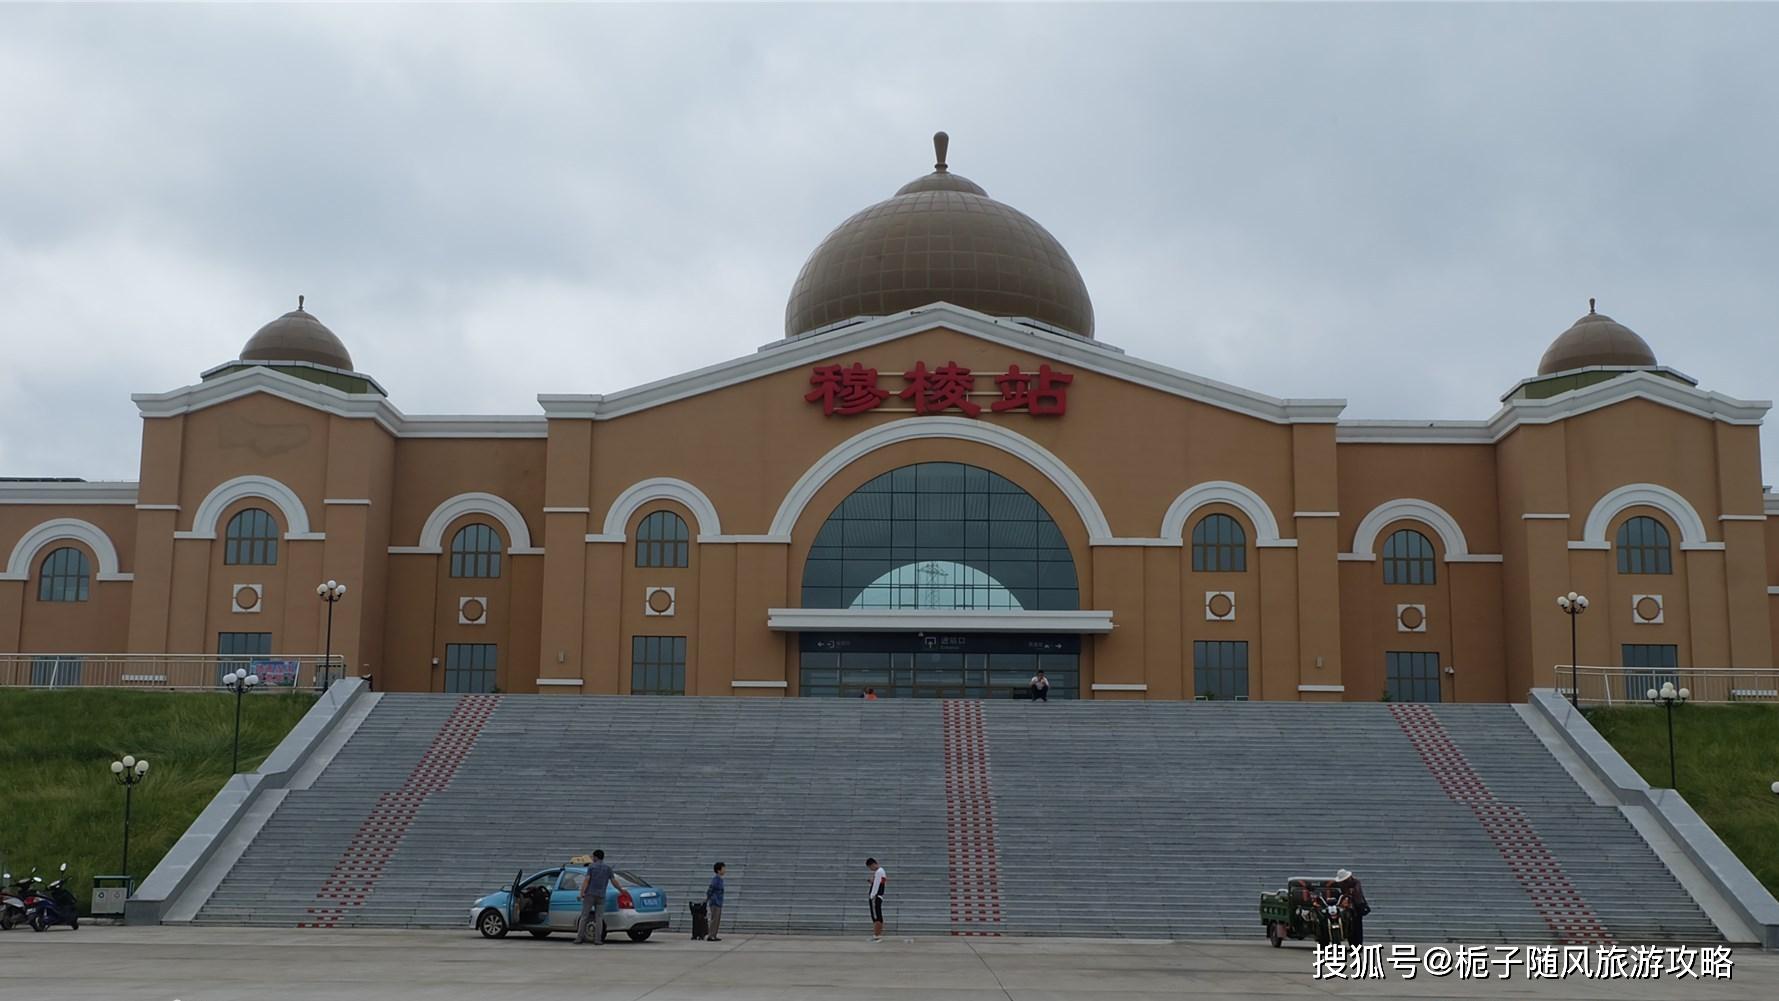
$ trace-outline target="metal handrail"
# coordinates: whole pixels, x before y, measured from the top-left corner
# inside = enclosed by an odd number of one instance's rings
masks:
[[[1643,667],[1557,664],[1551,670],[1552,686],[1566,697],[1574,687],[1578,703],[1597,706],[1648,705],[1647,691],[1652,688],[1659,690],[1665,681],[1689,690],[1689,702],[1703,704],[1779,703],[1779,667],[1748,668],[1700,667]]]
[[[35,653],[0,653],[0,688],[116,688],[138,690],[191,691],[222,690],[222,675],[241,667],[261,676],[263,691],[323,690],[334,680],[345,676],[346,665],[342,655],[276,653],[268,654],[188,654],[39,652]]]

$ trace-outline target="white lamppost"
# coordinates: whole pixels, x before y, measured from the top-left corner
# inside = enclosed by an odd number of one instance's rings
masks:
[[[237,695],[234,732],[233,755],[231,774],[238,772],[239,742],[242,698],[249,690],[258,686],[260,681],[257,675],[251,674],[243,667],[224,676],[224,686]]]
[[[1578,687],[1576,618],[1588,608],[1588,601],[1586,596],[1570,590],[1566,595],[1559,595],[1556,600],[1560,609],[1568,615],[1571,623],[1571,666],[1572,682],[1569,696],[1572,706],[1578,706]]]
[[[331,681],[331,634],[334,605],[347,594],[347,586],[331,579],[317,586],[316,593],[327,605],[326,636],[324,654],[324,679],[320,687],[324,690]]]
[[[1664,706],[1667,714],[1668,734],[1670,757],[1670,788],[1677,788],[1675,761],[1675,749],[1673,727],[1673,711],[1676,704],[1684,704],[1690,697],[1690,691],[1685,688],[1677,688],[1672,681],[1664,681],[1660,689],[1650,688],[1646,694],[1650,701]]]
[[[119,760],[114,760],[109,767],[115,780],[125,788],[126,798],[123,833],[123,857],[120,871],[128,878],[128,848],[133,787],[145,780],[150,767],[149,762],[145,759],[139,759],[131,755],[125,755]]]

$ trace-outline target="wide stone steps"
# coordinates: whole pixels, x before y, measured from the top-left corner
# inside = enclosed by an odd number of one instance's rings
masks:
[[[954,924],[952,905],[980,888],[961,884],[972,873],[993,872],[1002,933],[1214,938],[1260,936],[1257,896],[1296,875],[1327,876],[1340,866],[1360,872],[1375,907],[1366,929],[1377,941],[1553,941],[1559,939],[1471,808],[1447,795],[1386,705],[1243,703],[984,703],[980,713],[980,772],[948,777],[940,702],[893,701],[503,696],[443,785],[425,788],[348,906],[317,897],[345,855],[367,848],[360,826],[394,793],[425,782],[435,738],[460,704],[456,696],[385,695],[311,789],[293,790],[198,916],[202,924],[313,924],[321,907],[338,926],[469,925],[471,900],[528,872],[602,846],[618,869],[633,869],[665,890],[678,929],[716,859],[729,863],[727,929],[862,933],[867,927],[864,856],[880,857],[892,874],[885,915],[892,931],[928,934],[985,927]],[[1713,941],[1716,931],[1615,808],[1595,806],[1508,706],[1435,706],[1432,713],[1494,804],[1510,804],[1609,934],[1623,941]],[[989,856],[951,856],[946,831],[966,802],[991,806],[995,839]]]

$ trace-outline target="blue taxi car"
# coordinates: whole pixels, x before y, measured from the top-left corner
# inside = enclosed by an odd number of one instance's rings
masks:
[[[539,871],[527,878],[521,869],[511,885],[477,899],[470,909],[471,923],[485,938],[503,937],[513,930],[522,930],[540,939],[556,932],[574,933],[580,914],[580,890],[586,878],[586,865],[571,865]],[[617,870],[608,888],[603,919],[608,933],[624,932],[634,941],[645,941],[654,931],[670,927],[666,894],[632,872]]]

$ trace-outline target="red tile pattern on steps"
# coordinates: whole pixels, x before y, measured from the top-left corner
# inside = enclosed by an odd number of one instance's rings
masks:
[[[362,905],[374,889],[386,864],[396,851],[427,797],[448,787],[460,765],[473,748],[485,724],[502,699],[497,695],[463,695],[401,786],[380,796],[315,896],[324,903],[308,908],[311,918],[297,927],[333,928],[350,911]]]
[[[944,769],[947,810],[947,834],[951,935],[1000,936],[1002,920],[989,748],[980,700],[947,700],[942,703]]]
[[[1557,940],[1563,943],[1609,943],[1613,941],[1600,920],[1573,886],[1558,863],[1519,808],[1497,799],[1452,740],[1434,712],[1424,705],[1394,703],[1389,709],[1419,756],[1449,798],[1469,807]]]

